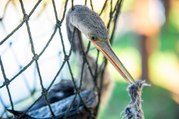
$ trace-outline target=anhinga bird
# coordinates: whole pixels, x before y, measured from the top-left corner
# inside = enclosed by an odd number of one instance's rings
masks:
[[[107,28],[106,28],[104,23],[101,19],[98,14],[89,9],[88,7],[80,5],[77,5],[68,11],[66,19],[67,30],[68,38],[71,44],[72,50],[78,56],[80,66],[82,65],[83,57],[83,56],[85,49],[82,42],[81,33],[83,33],[86,37],[90,39],[90,40],[97,49],[101,51],[104,55],[113,65],[117,70],[124,78],[127,82],[131,83],[134,81],[132,77],[112,50],[111,47],[109,43],[109,38]],[[50,90],[48,94],[48,98],[50,103],[55,103],[59,101],[59,100],[62,101],[69,96],[74,94],[74,85],[71,80],[67,81],[62,81],[61,83],[57,84]],[[84,74],[83,72],[81,90],[85,90],[92,91],[95,86],[93,78],[89,70],[85,64]],[[30,112],[27,114],[32,114],[32,110],[33,111],[40,108],[45,106],[46,102],[44,97],[43,97],[30,109],[31,113]],[[97,66],[94,59],[88,55],[86,55],[86,59],[89,63],[89,66],[93,68]],[[111,84],[109,79],[104,79],[103,84],[104,85],[110,90]],[[103,96],[107,90],[102,90],[101,94],[102,96],[101,100],[103,100]],[[79,86],[81,81],[78,79],[76,79],[76,83],[79,88]],[[93,101],[97,101],[97,97],[93,93],[94,98]],[[58,94],[63,92],[63,95],[58,95]],[[94,71],[91,72],[94,73]],[[94,102],[93,105],[95,104]]]

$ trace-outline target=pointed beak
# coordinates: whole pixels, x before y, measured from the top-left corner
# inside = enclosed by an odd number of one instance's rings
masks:
[[[123,77],[128,83],[133,83],[134,81],[134,79],[133,78],[127,70],[122,63],[118,58],[111,48],[110,44],[106,41],[100,41],[98,40],[94,41],[94,40],[92,41],[93,43],[104,55],[111,63],[116,69]]]

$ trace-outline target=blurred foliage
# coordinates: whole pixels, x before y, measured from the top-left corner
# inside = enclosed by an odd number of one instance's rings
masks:
[[[177,30],[177,27],[172,25],[171,23],[171,25],[167,25],[161,28],[161,31],[159,37],[161,45],[160,48],[161,51],[169,51],[176,52],[178,46],[177,45],[178,43],[176,42],[179,42],[179,37],[178,39],[179,34]]]
[[[179,6],[179,2],[175,0],[170,0],[170,7],[168,12],[168,16],[166,16],[165,23],[160,26],[155,32],[155,34],[148,34],[147,37],[153,38],[155,44],[151,44],[148,46],[154,47],[150,53],[149,60],[149,73],[150,83],[153,85],[150,87],[144,88],[142,97],[143,101],[143,108],[145,116],[145,119],[179,119],[179,106],[178,102],[179,98],[179,83],[178,85],[179,79],[178,75],[179,65],[179,27],[178,23],[179,15],[178,8],[174,7]],[[135,63],[136,58],[139,59],[143,59],[140,53],[141,47],[141,41],[140,34],[133,28],[129,29],[129,30],[122,33],[116,31],[116,36],[113,43],[113,48],[120,59],[125,57],[123,51],[125,50],[127,57]],[[114,74],[115,81],[115,85],[114,90],[108,105],[99,115],[99,119],[121,119],[121,113],[129,102],[129,97],[126,90],[127,84],[122,82],[118,80],[120,78],[119,75]],[[123,11],[126,12],[124,16],[127,14],[132,14],[132,6],[136,3],[133,1],[125,1]],[[137,62],[136,68],[137,70],[139,66],[140,71],[138,72],[142,72],[141,63]],[[125,22],[125,26],[119,26],[121,31],[129,22]],[[133,49],[138,52],[133,52],[126,49]],[[131,54],[126,52],[131,52],[134,54],[131,56],[128,55]],[[123,60],[125,66],[127,61]],[[130,71],[130,68],[126,68]],[[137,17],[136,15],[132,17]],[[133,76],[135,77],[135,73]],[[175,99],[174,97],[175,94]]]

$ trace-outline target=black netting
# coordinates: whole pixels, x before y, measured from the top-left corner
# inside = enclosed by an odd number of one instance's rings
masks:
[[[110,42],[112,42],[116,26],[117,19],[120,11],[122,0],[104,0],[101,5],[97,6],[100,8],[94,8],[99,4],[97,1],[88,0],[84,0],[83,3],[77,3],[79,0],[62,0],[58,1],[52,0],[51,1],[45,0],[28,1],[18,0],[6,0],[1,1],[0,10],[0,63],[1,67],[0,84],[0,117],[9,118],[13,117],[22,118],[44,118],[48,117],[53,118],[57,117],[60,118],[95,118],[97,114],[100,103],[100,99],[104,84],[103,81],[107,60],[92,46],[88,40],[83,41],[85,47],[80,55],[75,54],[70,44],[66,34],[65,20],[68,9],[72,8],[77,4],[85,5],[94,11],[96,11],[104,20],[109,32],[110,38]],[[95,87],[91,90],[83,90],[84,86],[82,80],[90,77],[94,82]],[[80,85],[76,84],[76,80],[80,80]]]

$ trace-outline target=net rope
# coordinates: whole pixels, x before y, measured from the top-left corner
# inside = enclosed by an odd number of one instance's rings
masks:
[[[0,33],[0,64],[1,68],[0,87],[0,101],[2,109],[0,112],[0,117],[9,118],[13,116],[8,111],[8,109],[13,110],[19,110],[18,105],[26,100],[30,99],[33,103],[29,104],[31,106],[25,106],[27,109],[22,114],[26,114],[32,107],[41,97],[45,97],[46,103],[50,112],[52,117],[56,116],[53,111],[52,107],[48,100],[48,93],[51,88],[55,83],[59,81],[59,74],[61,79],[63,78],[64,72],[68,71],[70,79],[72,80],[75,85],[75,72],[74,67],[70,60],[73,56],[71,47],[67,47],[66,43],[67,39],[64,34],[62,26],[65,24],[65,17],[69,8],[73,8],[76,1],[74,0],[70,1],[66,0],[61,1],[63,6],[59,6],[55,0],[48,1],[44,0],[37,0],[32,8],[26,8],[29,3],[22,0],[17,1],[15,0],[7,0],[2,4],[0,18],[0,30],[4,33]],[[122,0],[104,0],[103,3],[97,13],[101,16],[103,15],[109,17],[106,25],[109,31],[110,35],[110,42],[112,43],[113,40],[117,22],[117,19],[121,8]],[[47,52],[48,48],[52,45],[54,40],[58,39],[60,43],[58,44],[59,48],[55,57],[60,61],[57,72],[53,72],[52,80],[48,81],[48,86],[42,71],[42,64],[48,60],[48,62],[54,62],[50,58],[46,58],[44,62],[41,60],[45,58],[42,56],[51,52]],[[34,22],[40,19],[41,14],[45,14],[49,8],[51,13],[52,11],[55,18],[48,20],[54,26],[51,29],[50,35],[48,36],[48,40],[44,43],[44,41],[38,41],[37,39],[45,34],[40,30],[38,31],[41,36],[36,36],[34,35],[36,31],[33,31],[32,21]],[[23,27],[25,30],[27,37],[22,40],[26,41],[28,42],[20,45],[29,47],[30,51],[25,54],[32,58],[24,63],[21,63],[18,56],[21,55],[20,52],[16,52],[18,49],[15,44],[19,42],[20,39],[22,39],[24,34],[20,33]],[[20,78],[20,82],[24,82],[24,86],[29,93],[29,95],[25,97],[24,96],[18,100],[14,100],[14,93],[18,93],[16,89],[11,88],[11,85],[19,80]],[[19,20],[16,26],[10,30],[6,30],[8,26],[6,21],[8,18],[8,11],[11,6],[17,13]],[[86,63],[90,71],[94,70],[89,68],[91,68],[86,58],[86,56],[91,50],[95,50],[91,46],[89,41],[87,49],[83,54],[83,65],[81,66],[82,72]],[[10,63],[6,61],[8,57],[7,55],[10,50],[12,53],[11,60],[16,64],[17,68],[12,73],[10,72],[11,68],[7,63]],[[83,4],[95,11],[95,4],[99,4],[91,0],[84,0]],[[32,84],[30,85],[28,80],[29,76],[25,72],[30,69],[33,69],[32,75],[33,79],[31,79]],[[96,50],[96,54],[94,57],[96,61],[97,66],[99,66],[99,62],[100,52]],[[103,59],[104,63],[100,70],[103,74],[106,67],[107,61],[104,57]],[[95,73],[91,73],[93,76],[94,80],[98,77],[98,67],[95,68]],[[36,42],[43,42],[40,51],[36,43]],[[76,92],[75,98],[77,95],[80,97],[79,89],[75,86]],[[36,92],[40,92],[42,93],[36,97]],[[14,20],[8,20],[8,22],[14,22]],[[8,97],[6,101],[4,95],[4,94]],[[100,78],[102,85],[103,77]],[[105,12],[108,8],[110,12]],[[95,115],[91,115],[91,117],[95,118]],[[97,87],[99,90],[103,87]],[[42,26],[45,25],[42,21]]]

